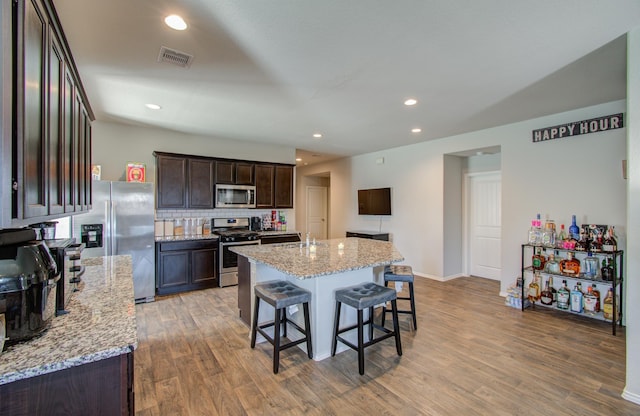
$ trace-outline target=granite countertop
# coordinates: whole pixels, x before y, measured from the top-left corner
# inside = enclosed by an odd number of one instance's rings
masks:
[[[220,236],[213,234],[206,235],[200,234],[193,235],[169,236],[156,236],[154,241],[158,242],[183,241],[207,240],[218,240]]]
[[[0,354],[0,385],[128,353],[137,348],[137,337],[131,256],[111,256],[85,259],[81,262],[86,268],[79,286],[80,291],[74,292],[67,307],[69,314],[53,317],[50,328],[39,337],[11,346]]]
[[[304,279],[333,274],[399,262],[404,260],[403,256],[396,250],[392,243],[376,240],[357,238],[344,238],[318,241],[315,255],[301,243],[293,243],[241,246],[229,247],[230,250],[251,260],[266,264],[282,272],[293,276],[299,279]],[[339,248],[340,243],[344,245],[343,249]]]

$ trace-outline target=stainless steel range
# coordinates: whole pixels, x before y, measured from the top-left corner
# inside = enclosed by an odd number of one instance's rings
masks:
[[[260,237],[258,233],[250,230],[250,222],[249,218],[212,218],[212,232],[219,236],[219,277],[220,287],[230,286],[238,284],[238,278],[237,274],[238,268],[238,262],[237,255],[229,250],[230,247],[241,245],[260,245]]]

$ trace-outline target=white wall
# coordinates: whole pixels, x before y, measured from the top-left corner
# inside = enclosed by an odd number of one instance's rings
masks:
[[[627,190],[628,194],[627,209],[627,224],[628,230],[626,264],[626,292],[626,349],[627,353],[626,376],[626,384],[623,397],[640,405],[640,259],[638,255],[640,251],[640,187],[640,27],[629,33],[627,37],[628,64],[627,77],[627,119],[628,145],[628,173]]]
[[[256,143],[211,137],[182,134],[167,130],[96,121],[92,125],[92,148],[93,164],[102,165],[102,180],[125,180],[126,163],[131,162],[140,162],[146,164],[146,182],[155,182],[155,159],[152,151],[157,151],[224,158],[295,164],[295,148],[268,144]]]
[[[444,155],[466,150],[494,146],[501,146],[502,186],[502,268],[501,291],[505,291],[520,273],[520,245],[524,242],[531,218],[540,212],[543,218],[554,219],[557,224],[568,223],[572,214],[576,214],[580,222],[614,224],[624,246],[626,227],[626,185],[621,173],[621,160],[626,159],[626,129],[621,129],[537,143],[531,141],[532,130],[626,111],[625,100],[428,142],[410,145],[327,163],[297,168],[297,178],[328,171],[331,176],[331,237],[341,237],[348,228],[378,230],[391,233],[395,245],[418,274],[441,279],[445,277],[444,256]],[[357,216],[356,189],[388,186],[392,188],[392,217],[381,217]],[[376,159],[383,157],[385,164],[376,164]],[[301,208],[301,201],[297,196],[296,207]]]

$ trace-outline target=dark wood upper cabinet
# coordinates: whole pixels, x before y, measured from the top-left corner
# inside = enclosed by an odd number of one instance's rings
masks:
[[[293,208],[293,166],[285,165],[275,165],[275,208]]]
[[[18,192],[22,191],[22,198],[18,195],[17,208],[23,218],[30,218],[48,215],[47,168],[47,138],[45,134],[46,97],[47,39],[47,19],[40,1],[27,1],[15,3],[14,13],[18,14],[17,20],[24,23],[18,26],[17,35],[18,45],[23,45],[23,54],[17,53],[14,60],[15,64],[14,76],[16,80],[14,85],[16,98],[16,147],[18,164],[16,172],[18,187]]]
[[[189,198],[188,202],[189,208],[208,209],[214,208],[214,185],[215,187],[214,173],[215,161],[206,159],[196,159],[188,158],[188,192]]]
[[[256,181],[255,179],[256,191],[256,208],[273,208],[275,204],[274,197],[274,179],[275,169],[274,165],[270,165],[256,164],[255,169],[255,173]]]
[[[218,184],[235,184],[235,163],[230,161],[216,161],[216,177],[215,182]]]
[[[187,208],[187,159],[184,157],[174,156],[156,155],[156,176],[157,195],[156,206],[160,209],[170,209]]]
[[[255,165],[254,163],[236,162],[235,167],[236,173],[235,184],[240,185],[255,185],[255,180],[254,173]]]
[[[42,220],[65,213],[72,213],[89,209],[91,205],[91,121],[93,117],[51,0],[21,0],[12,2],[13,44],[13,138],[12,173],[15,183],[12,199],[12,218],[18,220],[27,219]]]
[[[64,130],[64,122],[63,118],[64,104],[65,65],[62,50],[55,34],[51,32],[49,48],[49,76],[47,102],[48,106],[49,138],[47,146],[49,151],[48,160],[49,165],[48,174],[48,180],[49,214],[59,214],[64,212]]]
[[[215,184],[221,184],[256,185],[256,208],[266,209],[277,208],[293,208],[293,165],[277,164],[239,160],[219,159],[201,156],[177,154],[154,151],[156,158],[156,185],[157,189],[156,204],[156,209],[215,209]]]
[[[250,163],[222,160],[216,160],[216,178],[215,183],[220,184],[255,185],[254,168],[254,164]]]

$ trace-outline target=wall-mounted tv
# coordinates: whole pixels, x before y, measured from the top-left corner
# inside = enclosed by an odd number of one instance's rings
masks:
[[[358,190],[358,215],[391,215],[391,188],[378,188],[376,189],[366,189]]]

